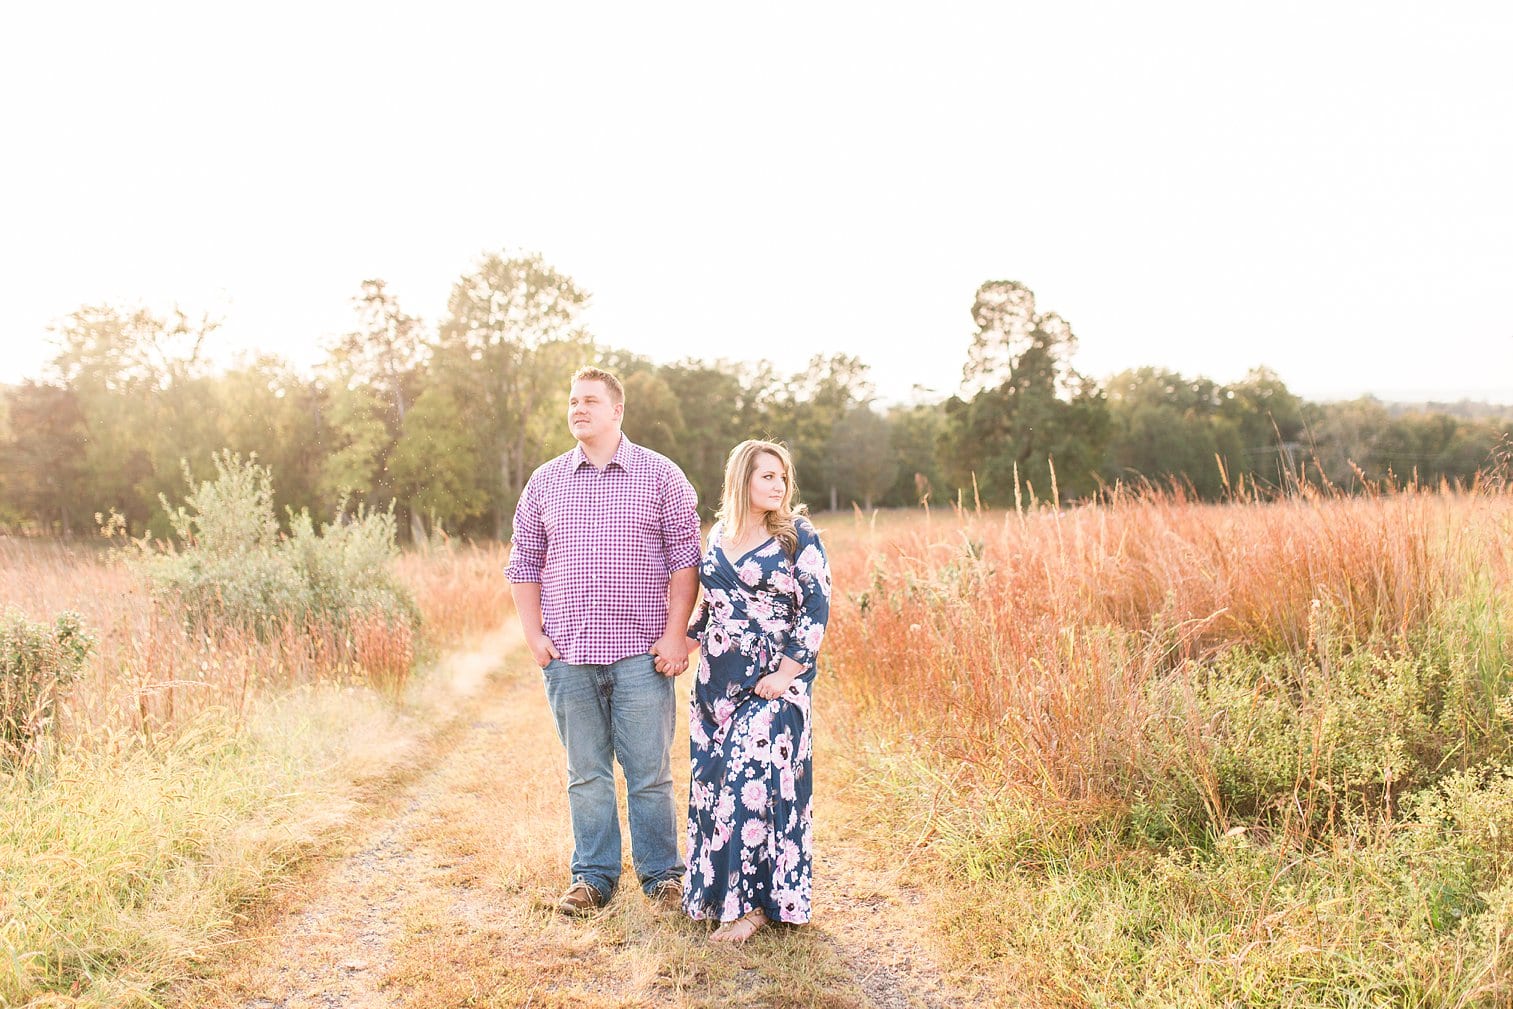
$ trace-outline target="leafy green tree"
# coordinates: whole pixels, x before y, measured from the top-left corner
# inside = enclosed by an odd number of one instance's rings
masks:
[[[1245,379],[1226,387],[1220,412],[1235,425],[1242,446],[1240,458],[1225,460],[1232,474],[1244,474],[1246,481],[1254,485],[1277,488],[1288,486],[1296,477],[1301,459],[1305,425],[1304,402],[1289,390],[1275,373],[1265,368],[1256,368],[1247,373]]]
[[[677,460],[687,436],[687,427],[676,395],[666,380],[655,371],[646,370],[633,372],[623,379],[626,395],[626,408],[623,425],[624,432],[632,441]]]
[[[758,370],[758,366],[749,366],[745,372],[726,362],[709,363],[696,360],[686,360],[657,368],[657,375],[677,404],[683,427],[673,459],[684,471],[697,492],[702,515],[711,516],[719,509],[725,463],[732,446],[748,438],[765,436],[768,432],[762,419],[766,404],[761,400],[772,384],[772,369]],[[631,424],[635,410],[628,409],[627,425]]]
[[[1159,484],[1179,483],[1190,487],[1204,498],[1214,499],[1223,495],[1230,465],[1245,458],[1243,443],[1237,424],[1226,413],[1227,389],[1206,378],[1188,379],[1172,371],[1147,367],[1116,374],[1105,386],[1111,424],[1110,480],[1147,479]]]
[[[420,367],[426,348],[421,321],[405,312],[382,279],[363,280],[360,293],[352,300],[359,321],[357,328],[341,336],[331,348],[327,366],[341,400],[343,390],[363,389],[364,400],[372,405],[371,417],[381,421],[387,436],[374,452],[365,453],[373,431],[365,426],[361,433],[350,429],[345,434],[349,446],[361,446],[358,452],[350,453],[340,469],[343,477],[354,481],[349,490],[361,490],[359,502],[379,508],[393,502],[404,504],[413,540],[425,535],[418,509],[403,501],[389,478],[389,460],[405,424],[407,411],[421,378]],[[372,472],[357,473],[359,459],[365,459]]]
[[[489,504],[487,468],[480,454],[480,443],[473,435],[465,408],[445,385],[432,385],[422,392],[407,415],[404,431],[392,455],[391,466],[395,486],[403,488],[413,507],[431,518],[432,525],[457,531],[469,520],[484,514]]]
[[[89,526],[90,517],[84,490],[84,463],[89,435],[77,396],[71,389],[29,381],[11,390],[8,398],[9,436],[0,441],[0,494],[19,514],[31,516],[44,528],[68,536]]]
[[[893,407],[888,416],[897,471],[894,482],[885,499],[887,504],[912,506],[935,501],[938,492],[945,484],[941,474],[936,450],[944,429],[945,415],[942,404],[932,402]]]
[[[854,409],[870,404],[876,394],[868,376],[869,368],[859,357],[843,354],[815,355],[803,370],[792,376],[772,401],[772,416],[786,420],[784,440],[792,452],[801,490],[817,491],[832,510],[839,507],[840,471],[836,469],[837,458],[834,454],[836,428]]]
[[[1370,396],[1350,401],[1310,405],[1305,414],[1307,421],[1306,472],[1309,479],[1321,479],[1340,489],[1359,489],[1362,480],[1377,481],[1388,476],[1388,467],[1383,465],[1377,450],[1389,427],[1390,417],[1381,402]]]
[[[827,455],[834,486],[842,503],[858,503],[869,512],[875,504],[892,486],[899,470],[889,420],[868,406],[854,406],[833,425]]]
[[[213,391],[218,446],[244,457],[255,456],[271,470],[275,478],[274,509],[279,516],[308,509],[326,510],[318,492],[322,462],[322,395],[313,382],[300,378],[284,360],[265,354],[241,363],[214,380]]]
[[[214,414],[203,349],[217,325],[208,319],[193,321],[180,310],[162,318],[145,309],[127,311],[108,306],[85,306],[70,315],[53,329],[58,349],[51,367],[62,383],[76,393],[87,432],[83,505],[89,511],[117,510],[125,517],[129,533],[145,528],[165,535],[168,530],[160,517],[154,522],[158,494],[173,486],[184,458],[202,471],[210,467],[209,454],[214,450],[215,428],[205,420]]]
[[[1069,365],[1077,342],[1069,324],[1055,313],[1037,313],[1033,292],[1016,281],[988,281],[979,288],[971,311],[977,329],[963,374],[963,394],[949,398],[945,406],[947,421],[941,442],[942,466],[960,491],[975,491],[985,504],[1013,503],[1019,485],[1043,499],[1051,496],[1053,464],[1059,496],[1076,498],[1092,492],[1104,460],[1110,420],[1101,390]]]
[[[510,258],[488,254],[454,285],[437,342],[433,375],[459,403],[468,404],[470,424],[480,439],[480,456],[492,472],[488,485],[496,535],[505,539],[515,502],[533,468],[546,457],[547,449],[565,433],[561,418],[569,379],[578,365],[592,355],[592,342],[575,322],[589,295],[537,255]]]
[[[319,488],[323,501],[329,505],[356,496],[372,504],[379,498],[392,436],[385,419],[387,407],[379,392],[365,385],[332,389],[326,415],[326,455],[322,463]]]

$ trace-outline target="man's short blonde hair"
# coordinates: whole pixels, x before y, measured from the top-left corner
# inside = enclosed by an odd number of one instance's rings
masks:
[[[624,404],[624,389],[620,379],[611,372],[592,366],[583,366],[572,377],[572,382],[585,381],[600,381],[605,385],[613,402],[617,404]]]

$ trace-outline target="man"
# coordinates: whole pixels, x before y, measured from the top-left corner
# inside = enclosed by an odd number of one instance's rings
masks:
[[[645,893],[668,909],[680,907],[685,866],[679,856],[670,760],[675,714],[673,679],[688,666],[686,629],[698,588],[699,532],[695,492],[680,469],[666,457],[632,443],[620,433],[625,406],[622,384],[610,372],[586,367],[574,374],[568,401],[568,424],[578,446],[535,470],[516,508],[511,557],[506,571],[530,651],[543,670],[546,692],[567,757],[568,793],[574,838],[571,884],[557,905],[566,914],[584,914],[605,905],[616,888],[623,860],[612,760],[618,759],[626,780],[633,864]]]

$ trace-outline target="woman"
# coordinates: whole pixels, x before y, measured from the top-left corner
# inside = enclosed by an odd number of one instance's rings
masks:
[[[692,767],[688,827],[688,880],[683,907],[692,918],[721,921],[710,941],[741,943],[769,922],[807,923],[811,899],[812,797],[810,704],[816,657],[828,617],[831,582],[827,559],[814,528],[792,504],[796,493],[791,458],[780,444],[751,440],[736,446],[727,461],[721,507],[699,569],[704,596],[688,633],[700,651],[690,717]]]

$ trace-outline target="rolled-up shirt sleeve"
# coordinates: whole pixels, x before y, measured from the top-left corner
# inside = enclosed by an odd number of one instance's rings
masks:
[[[697,511],[697,496],[691,484],[681,472],[675,469],[669,475],[663,491],[661,524],[664,556],[668,573],[697,565],[700,559],[699,526]]]
[[[504,571],[509,582],[540,582],[547,549],[547,540],[542,519],[539,471],[528,481],[515,510],[510,559]]]

